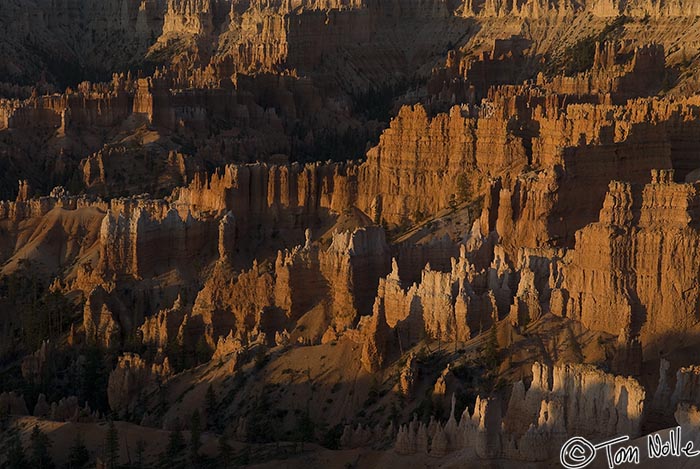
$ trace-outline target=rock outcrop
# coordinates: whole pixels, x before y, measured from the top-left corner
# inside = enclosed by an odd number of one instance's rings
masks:
[[[50,371],[52,356],[54,354],[53,345],[48,341],[43,341],[41,347],[31,355],[29,355],[22,360],[21,368],[22,376],[27,382],[34,384],[41,384],[46,376]]]
[[[677,404],[681,402],[698,404],[698,400],[700,399],[699,389],[700,381],[700,368],[696,366],[692,366],[690,367],[685,367],[678,370],[676,376],[676,385],[673,393],[671,396],[671,404]]]
[[[11,391],[9,392],[4,392],[0,394],[0,408],[5,415],[27,415],[28,413],[26,403],[23,396],[18,395]]]
[[[110,408],[116,413],[123,416],[130,415],[137,411],[144,411],[138,406],[143,405],[142,401],[149,386],[159,383],[166,379],[172,373],[167,357],[161,365],[155,364],[150,365],[137,354],[125,354],[120,356],[116,368],[110,373],[107,391]]]
[[[606,18],[628,15],[639,17],[680,17],[690,15],[696,15],[699,11],[693,3],[686,0],[655,1],[649,0],[635,0],[631,1],[619,0],[587,0],[575,2],[568,0],[520,0],[510,1],[488,0],[484,2],[478,2],[471,0],[464,0],[462,7],[462,14],[469,16],[473,15],[502,17],[507,15],[520,16],[524,18],[537,18],[549,16],[570,16],[576,14],[589,13],[594,16]]]
[[[396,225],[414,222],[449,206],[449,202],[458,196],[464,198],[472,195],[466,187],[461,194],[457,184],[460,174],[465,183],[476,163],[475,153],[478,139],[476,119],[472,117],[472,110],[468,106],[452,108],[449,114],[441,114],[431,119],[422,105],[403,107],[388,129],[382,135],[378,146],[368,152],[367,160],[360,169],[360,186],[358,206],[376,222],[384,221]]]
[[[641,429],[645,391],[634,379],[610,375],[589,366],[573,365],[558,365],[553,368],[535,362],[533,366],[533,377],[531,387],[526,391],[523,382],[514,384],[505,419],[501,417],[501,403],[498,398],[477,397],[472,414],[466,408],[458,422],[455,417],[455,401],[453,397],[449,420],[445,424],[431,422],[429,426],[415,420],[399,429],[394,450],[400,454],[426,453],[438,457],[467,448],[472,449],[481,459],[504,458],[527,461],[546,461],[558,455],[561,445],[572,435],[582,435],[593,438],[623,434],[638,435]],[[600,421],[607,421],[610,426],[601,426]]]
[[[698,9],[690,0],[174,0],[34,1],[6,0],[0,10],[0,76],[12,82],[0,84],[0,199],[0,270],[0,362],[20,371],[25,384],[45,389],[33,408],[34,418],[73,423],[100,420],[84,402],[104,406],[70,379],[95,371],[84,367],[92,346],[118,359],[106,386],[109,408],[120,418],[179,430],[194,410],[206,407],[209,428],[232,422],[237,437],[254,444],[297,434],[319,440],[335,435],[344,449],[383,449],[394,440],[396,453],[447,457],[458,452],[485,459],[539,462],[555,460],[562,443],[574,434],[597,440],[672,423],[700,423],[700,371],[688,361],[697,344],[700,259],[700,127]],[[23,398],[11,392],[0,394],[1,413],[27,414]],[[647,370],[661,356],[660,383],[645,408]],[[413,410],[447,417],[408,421]],[[209,383],[221,398],[204,395]]]
[[[44,394],[40,394],[35,405],[33,413],[34,416],[60,422],[77,422],[88,423],[96,421],[98,417],[97,412],[92,412],[87,402],[81,409],[77,396],[71,396],[61,399],[57,402],[48,403]]]
[[[598,223],[592,224],[577,233],[576,248],[562,267],[562,291],[567,299],[564,310],[555,312],[580,321],[587,327],[616,334],[625,329],[640,337],[645,348],[661,348],[664,339],[691,330],[696,323],[694,311],[696,307],[694,296],[686,294],[695,290],[695,280],[698,268],[693,261],[698,244],[696,212],[699,203],[696,184],[674,182],[673,171],[653,171],[651,183],[642,188],[619,182],[611,183]],[[675,261],[673,253],[683,252],[688,260],[684,262]]]
[[[332,314],[334,325],[339,331],[354,324],[359,315],[368,314],[374,301],[374,296],[379,278],[387,273],[389,261],[389,248],[386,242],[384,230],[380,227],[367,227],[350,231],[333,233],[331,244],[328,249],[319,253],[320,270],[329,283],[333,306]]]
[[[155,347],[159,350],[165,350],[172,342],[176,340],[179,329],[184,319],[185,313],[182,298],[178,297],[172,307],[167,309],[162,310],[153,316],[146,318],[143,323],[139,328],[141,335],[141,342],[146,345]]]
[[[515,301],[522,303],[529,301],[533,308],[539,308],[540,296],[535,288],[515,292],[513,282],[517,279],[504,260],[502,248],[496,247],[492,264],[478,270],[470,259],[478,250],[467,251],[466,246],[461,246],[460,257],[451,259],[451,269],[447,272],[432,270],[429,264],[423,271],[420,282],[406,289],[402,285],[397,262],[393,262],[393,271],[379,282],[376,307],[383,309],[387,323],[396,332],[402,347],[409,347],[425,337],[452,342],[466,342],[476,333],[480,333],[490,328],[492,324],[508,315],[515,294]]]

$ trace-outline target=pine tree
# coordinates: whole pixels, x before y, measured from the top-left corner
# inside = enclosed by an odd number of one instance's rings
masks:
[[[117,467],[119,459],[119,436],[114,421],[110,420],[105,439],[105,450],[106,464],[108,469],[113,469]]]
[[[177,340],[173,340],[168,343],[166,355],[168,356],[171,365],[176,372],[180,372],[186,368],[185,359],[185,353],[184,348]]]
[[[0,409],[0,431],[2,431],[6,429],[9,421],[9,414],[8,409],[4,407]]]
[[[170,434],[168,443],[167,450],[168,455],[175,457],[180,454],[184,446],[184,442],[181,430],[178,428]]]
[[[108,410],[108,404],[106,401],[106,391],[109,372],[105,366],[104,357],[100,348],[89,344],[84,351],[85,362],[80,375],[81,398],[87,401],[92,409],[101,410]]]
[[[211,359],[212,353],[203,335],[197,342],[195,346],[195,350],[196,362],[198,364],[205,363]]]
[[[145,440],[139,439],[136,443],[135,453],[136,452],[135,458],[136,464],[136,468],[140,469],[144,469],[144,454],[147,446]]]
[[[73,445],[69,450],[68,463],[68,467],[71,469],[77,469],[82,468],[86,465],[90,458],[88,450],[85,445],[81,434],[76,432],[76,436]]]
[[[297,424],[297,431],[299,439],[302,444],[302,451],[303,449],[303,443],[312,441],[314,437],[315,427],[314,423],[310,417],[308,409],[299,417]]]
[[[209,383],[205,396],[205,403],[206,417],[208,426],[213,426],[215,422],[216,411],[217,407],[217,400],[215,392],[212,385]]]
[[[456,182],[457,186],[457,194],[459,198],[460,202],[464,202],[468,200],[472,192],[471,186],[469,178],[466,173],[460,173],[457,178]]]
[[[190,458],[192,463],[196,464],[199,459],[199,451],[201,447],[201,421],[199,411],[195,409],[192,415],[190,425]]]
[[[499,347],[497,337],[497,325],[495,321],[494,323],[489,331],[489,335],[487,341],[484,352],[485,356],[486,364],[490,371],[496,372],[499,365]]]
[[[218,467],[226,468],[231,467],[231,461],[233,454],[233,450],[227,439],[225,434],[222,434],[218,440],[218,448],[219,452],[218,461]]]
[[[9,443],[9,447],[7,455],[6,466],[7,469],[23,469],[28,467],[28,463],[21,440],[18,433],[14,430]]]
[[[185,445],[178,421],[175,421],[176,429],[170,433],[168,443],[165,451],[161,456],[161,467],[170,469],[184,467],[182,459],[182,453]]]
[[[30,439],[31,454],[30,459],[30,465],[35,468],[40,469],[49,469],[55,467],[49,453],[49,449],[51,445],[51,442],[47,436],[39,429],[38,425],[35,425],[32,432]]]

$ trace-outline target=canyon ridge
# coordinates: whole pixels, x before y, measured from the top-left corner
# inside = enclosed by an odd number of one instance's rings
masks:
[[[636,439],[678,427],[700,442],[700,13],[696,0],[2,0],[0,46],[0,467],[215,468],[566,467],[566,443],[575,436],[597,443],[622,436]],[[643,450],[640,463],[661,467],[695,467],[691,458],[647,460]],[[592,463],[606,467],[602,451]]]

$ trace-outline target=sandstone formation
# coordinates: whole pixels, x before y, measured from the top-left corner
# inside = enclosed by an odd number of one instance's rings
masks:
[[[123,354],[119,359],[117,366],[109,375],[108,394],[110,408],[115,412],[122,415],[133,412],[140,403],[140,398],[149,386],[165,379],[170,375],[171,371],[167,357],[161,365],[153,364],[149,366],[138,354]]]
[[[32,414],[36,417],[46,418],[54,421],[87,422],[92,422],[98,419],[96,412],[92,412],[87,402],[84,407],[80,408],[78,399],[75,395],[64,398],[57,402],[48,403],[44,394],[40,394]]]
[[[368,227],[340,233],[333,232],[332,242],[328,250],[321,252],[319,259],[321,273],[328,279],[333,303],[333,315],[336,329],[340,330],[353,324],[358,316],[368,312],[373,301],[373,295],[369,293],[375,291],[378,278],[386,273],[388,265],[388,246],[386,242],[384,230],[377,227]]]
[[[145,319],[143,325],[140,326],[141,337],[142,343],[148,345],[156,347],[160,350],[164,350],[176,337],[185,315],[183,308],[184,306],[181,297],[178,297],[172,307],[167,309],[162,310],[153,316]]]
[[[27,382],[36,383],[41,383],[44,377],[48,373],[52,352],[52,346],[48,341],[44,341],[39,349],[32,354],[24,358],[22,362],[22,375]]]
[[[693,248],[697,245],[695,213],[697,187],[692,183],[675,183],[673,171],[652,171],[650,184],[635,188],[629,183],[611,182],[598,223],[592,224],[577,233],[576,247],[561,266],[561,291],[567,300],[562,309],[553,313],[575,318],[588,327],[616,334],[625,329],[638,336],[646,347],[660,348],[672,334],[692,330],[694,323],[695,301],[680,292],[693,291],[697,269],[693,261],[677,262],[671,253],[682,252],[694,259]],[[586,287],[583,276],[591,280]],[[635,272],[634,276],[627,274],[619,275],[623,272]]]
[[[561,446],[571,434],[599,437],[621,434],[637,435],[640,431],[645,395],[644,389],[633,379],[613,376],[591,367],[573,365],[555,366],[553,370],[545,365],[534,363],[531,387],[526,391],[522,382],[515,383],[507,408],[505,420],[501,418],[501,402],[496,398],[477,397],[472,414],[466,408],[458,421],[455,417],[455,401],[453,397],[449,420],[445,424],[432,422],[429,426],[415,420],[399,429],[394,450],[401,454],[427,453],[438,457],[470,447],[480,459],[505,458],[529,461],[545,461],[557,455]],[[595,394],[591,394],[590,389],[595,389]],[[589,427],[587,422],[596,422]],[[610,419],[606,425],[603,419]]]
[[[24,400],[23,396],[19,396],[12,392],[4,392],[0,394],[0,407],[5,415],[26,415],[28,412],[25,400]]]
[[[214,463],[215,438],[223,451],[235,436],[236,454],[251,464],[307,461],[307,456],[374,458],[387,468],[407,462],[436,468],[458,458],[552,465],[566,439],[578,434],[594,441],[656,430],[700,421],[700,373],[697,366],[700,181],[699,8],[690,0],[173,0],[6,1],[0,17],[0,223],[0,363],[4,364],[0,412],[14,426],[30,418],[55,437],[67,428],[85,428],[91,461],[98,451],[91,431],[116,415],[125,441],[159,427],[152,448],[163,448],[171,430],[196,429],[199,411],[203,454]]]

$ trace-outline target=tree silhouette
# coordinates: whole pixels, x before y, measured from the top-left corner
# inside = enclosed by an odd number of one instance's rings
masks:
[[[205,396],[205,403],[206,417],[208,426],[213,426],[215,422],[216,411],[217,407],[217,401],[216,394],[211,384],[209,384]]]
[[[35,425],[30,436],[30,446],[31,450],[30,461],[30,466],[39,469],[47,469],[55,467],[53,462],[49,453],[49,449],[51,446],[51,442],[47,436],[39,429],[38,425]]]
[[[191,417],[190,428],[190,458],[192,463],[196,464],[200,457],[199,455],[199,451],[201,447],[201,420],[199,412],[196,408]]]
[[[91,408],[98,410],[105,411],[109,409],[106,393],[109,371],[105,365],[104,355],[99,347],[88,345],[84,350],[85,363],[79,376],[80,380],[81,393],[81,397],[88,402]]]
[[[232,463],[231,461],[233,456],[233,449],[229,443],[227,438],[225,434],[222,434],[218,440],[218,448],[219,452],[218,459],[218,467],[225,468],[231,467]]]
[[[472,193],[471,180],[470,182],[469,178],[466,173],[460,173],[457,178],[456,182],[457,186],[457,195],[461,203],[468,200]]]
[[[82,468],[86,465],[90,458],[88,450],[83,441],[82,435],[78,432],[75,437],[73,444],[69,450],[68,463],[68,467],[71,469],[77,469]]]
[[[185,463],[183,460],[183,450],[185,446],[184,440],[179,426],[179,422],[176,421],[176,429],[170,433],[168,443],[165,451],[161,456],[161,467],[169,469],[185,467]]]
[[[135,448],[136,453],[135,458],[136,468],[140,469],[144,469],[144,454],[147,446],[145,440],[139,439],[136,443],[136,450]]]
[[[499,346],[497,338],[497,331],[496,329],[497,325],[495,321],[489,331],[489,335],[486,343],[484,352],[486,363],[490,371],[497,371],[499,364]]]
[[[113,469],[117,467],[119,459],[119,436],[114,421],[110,420],[105,439],[105,453],[107,468],[109,469]]]
[[[28,467],[28,463],[21,440],[17,432],[13,431],[10,439],[5,468],[10,469],[23,469]]]

